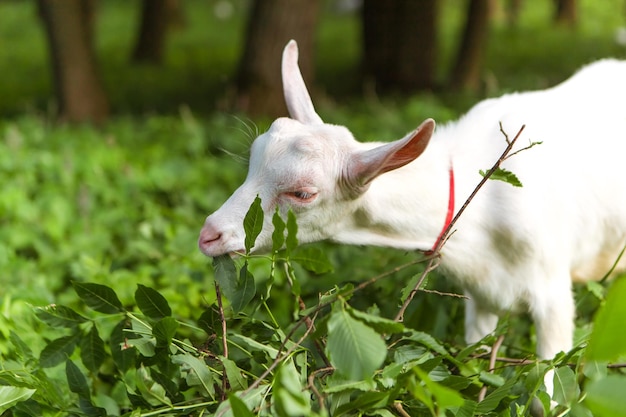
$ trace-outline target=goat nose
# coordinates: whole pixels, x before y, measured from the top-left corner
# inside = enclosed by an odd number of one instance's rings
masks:
[[[202,229],[199,236],[198,243],[199,248],[204,251],[206,249],[214,242],[220,240],[222,234],[216,230],[212,228],[204,226]]]

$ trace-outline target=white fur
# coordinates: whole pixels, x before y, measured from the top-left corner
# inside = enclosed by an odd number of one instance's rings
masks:
[[[257,193],[262,199],[266,222],[254,250],[267,250],[271,245],[271,217],[276,207],[284,211],[290,206],[298,217],[300,243],[329,239],[346,243],[379,245],[407,249],[430,249],[442,229],[449,199],[448,168],[452,162],[455,171],[457,211],[480,180],[479,170],[490,168],[506,146],[499,122],[511,138],[526,124],[516,149],[527,146],[531,140],[544,143],[509,158],[502,166],[516,174],[524,185],[521,189],[499,181],[488,181],[456,225],[456,230],[442,250],[442,268],[463,287],[470,298],[466,305],[466,340],[474,343],[495,329],[498,314],[511,310],[528,310],[536,324],[538,356],[545,359],[572,348],[574,306],[571,291],[571,280],[599,279],[608,271],[626,242],[626,62],[605,59],[585,67],[564,83],[548,90],[511,94],[481,102],[458,121],[439,128],[428,144],[435,123],[428,119],[418,130],[391,144],[357,142],[345,127],[324,124],[315,112],[297,66],[297,45],[292,41],[286,46],[283,58],[283,76],[286,101],[293,119],[279,118],[252,145],[249,173],[244,183],[218,211],[207,217],[198,244],[205,255],[214,256],[242,250],[244,237],[242,219]],[[626,267],[624,259],[618,269]]]

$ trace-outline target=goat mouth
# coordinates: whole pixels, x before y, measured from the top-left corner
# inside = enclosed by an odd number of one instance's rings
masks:
[[[239,250],[235,250],[224,252],[218,255],[206,255],[212,258],[216,258],[226,256],[228,256],[233,259],[237,259],[241,257],[245,256],[246,252],[244,249],[237,249]]]

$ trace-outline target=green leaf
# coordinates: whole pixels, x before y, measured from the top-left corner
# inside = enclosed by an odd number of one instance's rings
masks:
[[[517,380],[515,378],[511,378],[506,380],[504,384],[487,395],[484,400],[479,403],[475,411],[477,415],[485,414],[495,409],[504,398],[511,394],[511,389],[515,384]]]
[[[8,386],[2,385],[4,386],[0,386],[0,414],[14,406],[18,403],[29,399],[37,390],[24,387]]]
[[[286,227],[287,225],[286,249],[287,254],[291,253],[295,250],[298,245],[297,233],[298,229],[295,215],[290,209],[288,212],[287,222]]]
[[[233,259],[228,255],[222,255],[217,257],[213,258],[213,266],[215,275],[215,279],[223,295],[230,301],[231,301],[236,290],[237,278],[237,271]]]
[[[44,307],[35,307],[35,313],[38,318],[47,324],[53,327],[62,327],[73,328],[82,323],[88,321],[88,319],[75,312],[73,309],[62,305],[56,305],[52,304]]]
[[[187,381],[190,386],[194,386],[199,385],[209,394],[212,399],[215,399],[215,390],[214,385],[216,381],[208,367],[204,362],[194,356],[187,354],[182,354],[174,355],[171,359],[173,363],[181,365],[188,374],[192,376],[192,378],[187,377]]]
[[[426,372],[418,367],[412,368],[426,386],[434,398],[438,408],[445,409],[462,406],[464,403],[463,397],[456,391],[434,381],[432,379]]]
[[[478,404],[474,401],[468,400],[466,399],[463,404],[454,414],[455,417],[473,417]]]
[[[156,342],[155,338],[144,337],[133,339],[128,340],[127,343],[130,347],[135,348],[142,356],[147,357],[153,357],[156,353]]]
[[[522,187],[522,183],[519,180],[515,174],[507,170],[501,168],[497,168],[489,179],[502,181],[507,183],[516,187]],[[480,169],[480,175],[484,177],[488,173]]]
[[[76,333],[72,335],[61,337],[52,341],[45,346],[40,355],[39,362],[40,366],[44,368],[52,367],[66,361],[71,356],[77,345],[80,339],[80,333]]]
[[[249,410],[244,401],[232,393],[230,393],[228,397],[228,401],[230,405],[233,416],[242,417],[254,417],[255,415]]]
[[[600,283],[596,281],[587,281],[585,285],[586,285],[587,290],[592,294],[599,300],[601,301],[605,299],[606,288]]]
[[[400,333],[405,330],[405,326],[401,323],[388,319],[378,316],[370,314],[351,308],[347,310],[353,317],[361,321],[365,322],[368,326],[372,327],[375,331],[381,334],[389,334]]]
[[[247,346],[250,350],[255,351],[262,351],[267,353],[270,358],[275,358],[278,353],[277,349],[268,344],[261,343],[248,336],[245,336],[239,333],[234,333],[229,335],[229,341],[230,341]]]
[[[307,416],[311,414],[311,410],[310,397],[307,391],[303,391],[300,376],[292,360],[283,363],[277,371],[274,379],[273,398],[275,407],[279,416]]]
[[[473,383],[472,378],[458,375],[451,375],[443,380],[441,384],[458,392],[465,389]]]
[[[279,251],[285,243],[285,231],[286,225],[277,209],[273,216],[272,221],[274,228],[272,235],[272,253]]]
[[[130,333],[124,331],[128,326],[126,320],[121,320],[114,328],[111,333],[110,342],[111,355],[118,368],[123,372],[134,367],[137,354],[137,350],[127,343],[127,339],[133,335]]]
[[[328,337],[327,350],[331,363],[339,373],[351,380],[358,380],[371,378],[373,374],[383,363],[387,354],[387,348],[381,336],[370,327],[355,319],[344,309],[333,311],[327,325],[328,329]]]
[[[319,248],[310,246],[297,249],[290,256],[290,260],[298,263],[305,269],[311,272],[318,274],[328,273],[333,271],[333,267],[326,255],[326,253]]]
[[[574,417],[594,417],[594,415],[588,407],[580,403],[574,403],[571,408],[571,412],[567,415],[569,416]],[[524,415],[526,414],[519,413],[516,415]]]
[[[325,383],[324,392],[328,394],[357,391],[365,392],[377,390],[377,385],[374,379],[355,381],[349,380],[335,372],[326,379]]]
[[[414,274],[406,283],[406,284],[402,289],[401,293],[400,302],[404,303],[409,297],[414,290],[419,281],[422,279],[422,274]],[[429,279],[427,275],[420,285],[419,290],[427,287]]]
[[[379,392],[371,391],[358,396],[351,401],[341,405],[336,410],[334,414],[337,415],[350,415],[350,412],[356,410],[368,410],[367,416],[376,415],[375,413],[371,413],[369,410],[381,408],[387,406],[389,403],[390,392]]]
[[[179,326],[179,324],[177,320],[171,317],[165,317],[154,324],[152,330],[152,334],[155,338],[157,343],[157,347],[167,347],[171,344],[173,337],[174,337]]]
[[[79,395],[79,397],[86,398],[90,398],[90,389],[87,380],[76,364],[70,360],[66,360],[66,375],[70,391]]]
[[[197,321],[198,326],[203,330],[209,335],[215,334],[221,331],[220,320],[218,313],[212,308],[206,308],[200,316]]]
[[[589,379],[594,380],[603,378],[607,376],[608,372],[607,365],[609,365],[605,362],[590,361],[584,363],[583,368],[583,374]]]
[[[626,313],[626,277],[623,277],[613,282],[607,294],[606,301],[599,310],[595,318],[593,330],[588,345],[586,352],[587,359],[591,361],[610,362],[617,361],[621,357],[626,356],[626,334],[623,330]]]
[[[246,253],[249,253],[262,229],[263,225],[264,216],[261,204],[261,200],[258,194],[250,207],[244,218],[244,224],[243,224],[246,237],[244,242]]]
[[[13,406],[14,412],[14,416],[42,416],[44,415],[41,404],[31,398],[24,401],[18,403]],[[49,403],[53,403],[54,399],[46,398]],[[0,408],[0,414],[2,411]]]
[[[585,403],[596,417],[603,417],[622,416],[626,407],[626,376],[622,375],[610,375],[605,378],[595,381],[591,381],[586,387],[587,395],[585,399]]]
[[[162,385],[158,384],[150,375],[150,371],[142,365],[137,369],[135,381],[136,385],[144,400],[145,400],[151,405],[156,407],[164,405],[170,407],[172,406],[172,402],[167,396],[166,392]]]
[[[433,337],[425,332],[415,331],[411,331],[411,333],[405,337],[406,339],[417,342],[438,353],[445,356],[450,356],[448,351]]]
[[[580,395],[580,389],[574,371],[566,365],[555,369],[554,378],[554,389],[553,398],[558,404],[565,405],[569,405],[575,403]]]
[[[481,371],[479,375],[479,380],[484,383],[492,387],[498,387],[502,386],[505,382],[505,380],[501,375],[485,371]]]
[[[104,343],[98,333],[96,326],[93,324],[89,332],[81,338],[80,344],[81,352],[81,358],[82,362],[87,369],[94,373],[96,373],[104,361],[105,357]]]
[[[268,388],[262,385],[260,387],[247,391],[241,391],[229,394],[229,401],[223,401],[215,412],[215,416],[226,417],[249,417],[257,414],[249,414],[251,409],[252,410],[258,409],[266,400]],[[230,399],[234,397],[237,399],[232,400]]]
[[[528,370],[524,383],[525,388],[531,393],[536,393],[544,382],[544,378],[550,367],[545,363],[540,362],[536,362],[533,364],[529,365],[524,368]]]
[[[286,263],[287,271],[287,275],[291,277],[291,293],[297,298],[301,296],[301,287],[300,282],[296,274],[292,264],[289,262]]]
[[[241,370],[237,366],[235,362],[223,356],[219,356],[219,359],[222,364],[232,391],[240,391],[245,390],[248,386],[246,379],[244,378]]]
[[[153,357],[156,352],[156,339],[152,333],[152,326],[134,316],[130,319],[132,332],[131,333],[138,337],[134,338],[128,338],[124,340],[126,345],[136,348],[140,354],[146,357]]]
[[[235,291],[229,299],[232,308],[237,313],[243,310],[255,296],[256,290],[254,278],[248,268],[248,263],[246,262],[240,271],[239,279],[237,283]]]
[[[137,306],[143,314],[152,319],[157,320],[171,316],[172,312],[167,300],[157,291],[141,284],[138,284],[135,294],[135,299]]]
[[[106,409],[99,407],[94,406],[89,398],[80,397],[78,402],[82,415],[89,417],[107,417],[107,413]]]
[[[390,410],[384,409],[378,409],[376,410],[368,411],[368,415],[374,416],[385,417],[394,417],[394,414],[389,411]]]
[[[25,362],[26,362],[33,358],[33,353],[29,346],[11,329],[9,338],[12,344],[16,349],[17,355]]]
[[[90,283],[82,283],[74,281],[73,286],[78,296],[91,308],[96,311],[106,314],[116,314],[124,311],[121,303],[114,290],[109,287],[100,284]]]

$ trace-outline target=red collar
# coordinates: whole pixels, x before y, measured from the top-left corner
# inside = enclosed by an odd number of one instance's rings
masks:
[[[436,250],[441,243],[441,239],[442,240],[453,219],[454,212],[455,206],[455,191],[454,172],[453,168],[452,163],[450,163],[449,174],[449,194],[448,207],[444,225],[441,231],[431,249],[425,252],[426,255],[432,255]]]

